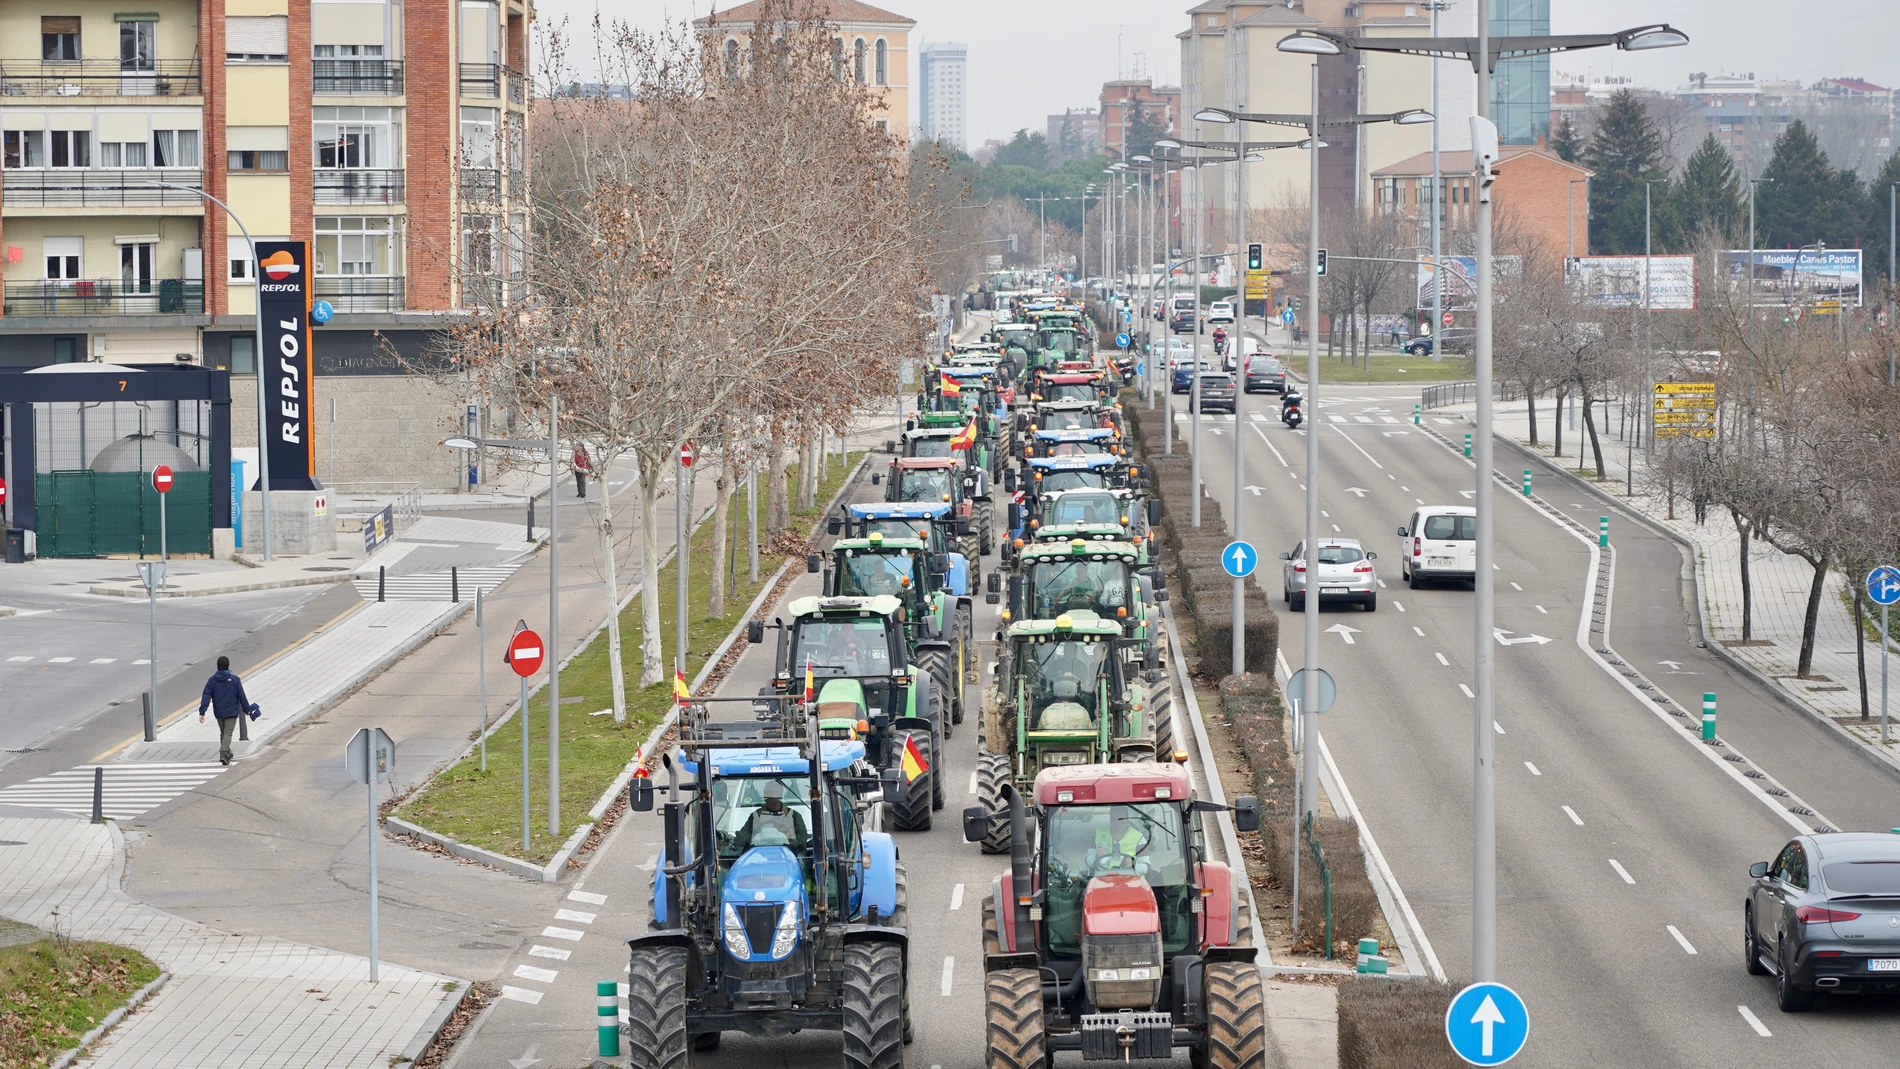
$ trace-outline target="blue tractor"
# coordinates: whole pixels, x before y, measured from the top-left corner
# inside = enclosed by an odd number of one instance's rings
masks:
[[[682,708],[677,765],[668,759],[669,785],[660,789],[642,775],[630,785],[630,809],[648,813],[663,792],[663,850],[656,864],[649,931],[629,940],[627,1043],[632,1069],[684,1069],[694,1051],[716,1050],[723,1032],[782,1037],[808,1029],[843,1031],[844,1069],[900,1069],[912,1032],[908,991],[905,875],[892,836],[877,829],[883,795],[906,791],[899,769],[880,774],[866,763],[864,745],[851,724],[818,720],[820,705],[794,697],[725,699],[753,704],[756,720],[711,723],[707,708],[723,699],[696,700]]]

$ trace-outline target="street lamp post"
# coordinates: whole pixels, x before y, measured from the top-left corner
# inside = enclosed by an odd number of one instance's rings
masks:
[[[1492,218],[1490,162],[1477,149],[1496,151],[1496,129],[1489,119],[1491,80],[1501,54],[1518,57],[1608,46],[1634,51],[1686,45],[1688,36],[1666,24],[1653,24],[1609,34],[1491,37],[1487,0],[1476,0],[1477,38],[1351,38],[1324,31],[1300,30],[1279,41],[1279,50],[1311,54],[1338,54],[1346,48],[1442,58],[1465,58],[1474,64],[1477,114],[1472,120],[1475,171],[1481,188],[1476,217],[1476,317],[1474,347],[1477,411],[1474,437],[1477,577],[1473,602],[1474,678],[1473,917],[1472,976],[1479,982],[1496,981],[1496,857],[1493,692],[1494,546],[1492,444]]]
[[[1645,180],[1645,258],[1643,289],[1644,322],[1645,392],[1643,404],[1650,404],[1654,395],[1653,348],[1653,308],[1651,283],[1652,273],[1652,186],[1661,182],[1667,182],[1667,179]],[[1653,413],[1644,416],[1646,457],[1653,460],[1654,436]]]

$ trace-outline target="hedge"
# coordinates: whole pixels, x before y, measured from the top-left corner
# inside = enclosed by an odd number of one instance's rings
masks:
[[[1463,1069],[1465,1064],[1444,1041],[1444,1017],[1455,990],[1448,984],[1421,980],[1404,980],[1355,975],[1337,986],[1338,1069]]]

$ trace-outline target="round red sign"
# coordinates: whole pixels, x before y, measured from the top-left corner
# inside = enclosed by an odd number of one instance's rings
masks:
[[[0,477],[0,504],[4,504],[6,496],[6,484],[4,479]]]
[[[1442,321],[1445,326],[1449,326],[1453,324],[1454,318],[1452,312],[1445,312],[1442,317]]]
[[[172,469],[165,465],[158,465],[152,470],[152,484],[154,489],[161,494],[166,493],[172,488],[174,478]]]
[[[516,633],[510,640],[507,656],[507,661],[516,674],[523,677],[533,676],[541,667],[545,658],[544,645],[541,638],[535,631],[525,629]]]
[[[691,467],[696,457],[696,447],[694,442],[689,441],[681,445],[679,452],[679,459],[682,466]]]

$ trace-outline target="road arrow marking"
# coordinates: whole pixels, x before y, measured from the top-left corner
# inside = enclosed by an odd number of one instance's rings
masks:
[[[1494,1041],[1493,1030],[1496,1025],[1505,1023],[1505,1018],[1490,995],[1486,995],[1469,1023],[1482,1025],[1481,1056],[1489,1057],[1494,1055]]]
[[[1260,486],[1251,484],[1243,487],[1257,497],[1261,495],[1264,488]]]
[[[1355,494],[1363,499],[1368,492],[1366,489],[1357,487],[1348,487],[1344,492]]]
[[[522,1056],[514,1059],[510,1059],[509,1064],[516,1069],[524,1069],[543,1060],[534,1056],[538,1048],[537,1044],[530,1044]],[[1489,1048],[1487,1039],[1487,1052]]]
[[[1358,630],[1342,623],[1327,629],[1328,633],[1338,633],[1347,645],[1355,645],[1354,634],[1359,633]]]
[[[1494,628],[1494,636],[1501,645],[1509,646],[1519,644],[1528,643],[1545,644],[1551,641],[1548,637],[1534,634],[1518,638],[1506,638],[1514,632]]]
[[[1459,492],[1463,498],[1470,499],[1475,495],[1475,490],[1460,490]]]
[[[1659,664],[1667,666],[1676,671],[1680,671],[1681,667],[1682,667],[1680,662],[1669,660],[1658,661]]]
[[[1410,431],[1400,430],[1398,431],[1392,431],[1382,432],[1382,436],[1386,437],[1407,435]]]

